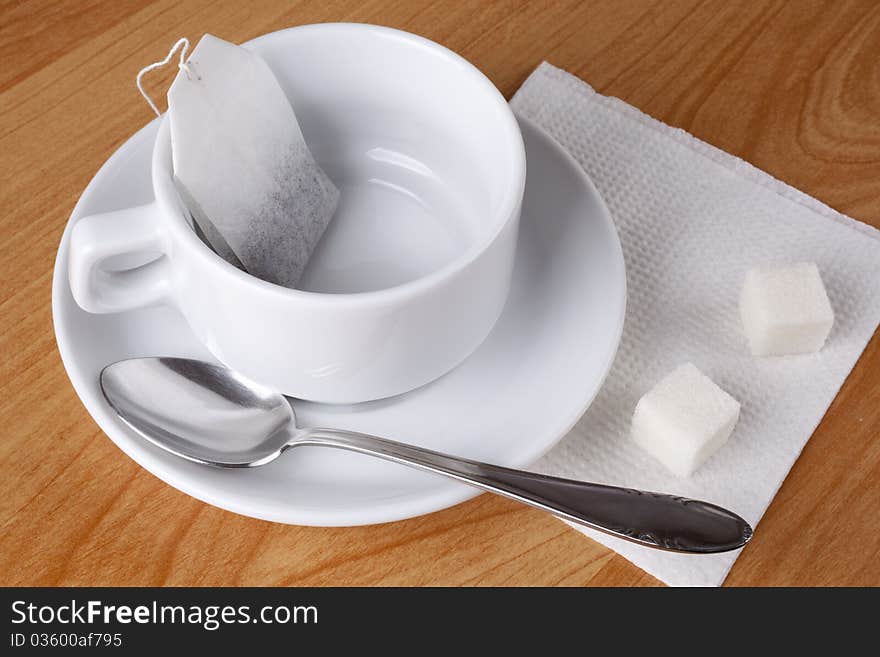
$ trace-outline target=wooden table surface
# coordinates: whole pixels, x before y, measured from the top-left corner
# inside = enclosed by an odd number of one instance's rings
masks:
[[[236,43],[290,25],[327,21],[375,22],[418,33],[452,48],[484,71],[508,98],[542,59],[569,70],[594,86],[740,157],[862,221],[880,227],[880,4],[873,0],[826,2],[651,0],[584,2],[417,2],[391,0],[320,2],[85,0],[77,2],[1,0],[0,5],[0,132],[2,257],[0,417],[0,585],[654,585],[658,583],[621,558],[546,515],[489,495],[425,517],[378,526],[347,529],[291,527],[245,518],[203,504],[166,485],[131,461],[103,435],[80,403],[66,377],[53,337],[50,302],[54,257],[65,223],[80,193],[105,159],[152,116],[134,89],[134,74],[144,64],[161,58],[177,36],[209,32]],[[880,341],[875,335],[729,576],[731,585],[880,585]],[[152,89],[165,89],[171,73],[151,80]]]

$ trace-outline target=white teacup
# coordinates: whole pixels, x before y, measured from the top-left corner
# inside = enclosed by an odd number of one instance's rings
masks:
[[[80,219],[72,230],[69,277],[74,299],[87,311],[107,314],[164,302],[178,307],[198,337],[218,359],[247,377],[295,397],[324,402],[352,403],[387,397],[414,389],[448,372],[475,350],[492,329],[504,306],[511,278],[525,177],[525,151],[517,123],[505,100],[487,78],[460,56],[426,39],[397,30],[361,24],[321,24],[293,28],[266,35],[246,44],[266,59],[292,103],[313,155],[342,191],[342,203],[296,291],[246,275],[216,255],[192,231],[173,185],[169,125],[163,120],[152,155],[153,204]]]

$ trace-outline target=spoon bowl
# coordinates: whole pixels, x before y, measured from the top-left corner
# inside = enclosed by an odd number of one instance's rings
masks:
[[[146,439],[165,450],[194,462],[225,467],[252,467],[264,464],[276,458],[292,438],[290,429],[295,427],[295,412],[284,396],[246,379],[228,368],[200,361],[176,358],[144,358],[120,361],[103,369],[100,378],[102,391],[108,402],[124,421]]]

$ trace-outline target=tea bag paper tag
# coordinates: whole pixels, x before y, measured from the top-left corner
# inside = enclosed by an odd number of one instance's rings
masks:
[[[174,174],[176,183],[203,236],[218,254],[234,264],[238,261],[251,274],[271,282],[293,288],[334,213],[340,192],[316,163],[305,142],[292,106],[268,65],[254,52],[207,34],[200,41],[168,90],[168,100]]]

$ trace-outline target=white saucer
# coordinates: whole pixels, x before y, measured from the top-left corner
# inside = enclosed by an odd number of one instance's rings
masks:
[[[526,147],[528,174],[513,287],[503,315],[485,343],[457,369],[426,387],[396,398],[345,407],[296,403],[298,423],[353,429],[472,458],[515,467],[529,466],[561,439],[584,412],[597,393],[613,361],[622,331],[626,297],[624,260],[613,223],[599,195],[575,161],[537,127],[520,118]],[[67,252],[71,225],[80,217],[151,201],[150,156],[158,124],[155,120],[128,140],[102,167],[78,201],[60,244],[53,279],[53,316],[59,350],[74,388],[96,422],[125,453],[162,480],[202,501],[245,515],[291,524],[334,526],[369,524],[403,519],[449,507],[477,494],[477,490],[441,477],[361,455],[320,448],[300,448],[269,465],[251,470],[219,470],[186,462],[153,447],[121,423],[103,399],[98,384],[99,369],[115,360],[146,355],[174,355],[212,359],[175,310],[154,307],[117,315],[92,315],[80,310],[71,297],[67,280]]]

